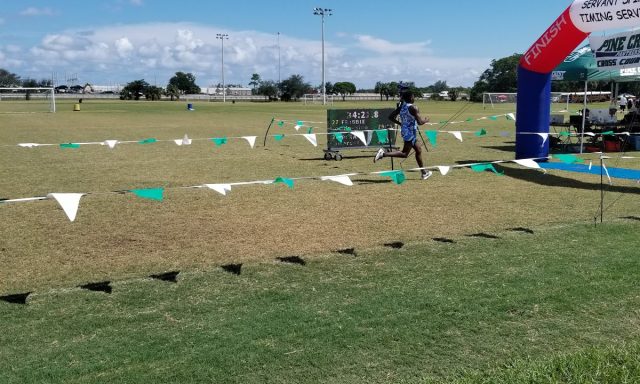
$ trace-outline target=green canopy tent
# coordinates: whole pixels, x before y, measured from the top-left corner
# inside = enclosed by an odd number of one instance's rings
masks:
[[[584,102],[583,111],[586,110],[587,103],[588,81],[609,81],[617,83],[631,81],[640,81],[640,68],[618,69],[601,69],[597,67],[595,56],[588,44],[571,53],[552,73],[552,81],[584,81]],[[583,143],[585,123],[585,119],[582,119],[582,123],[580,139],[580,153],[583,153]]]

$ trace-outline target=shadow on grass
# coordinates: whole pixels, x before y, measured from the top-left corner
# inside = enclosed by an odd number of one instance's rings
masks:
[[[516,149],[515,145],[504,145],[500,146],[481,146],[481,148],[486,149],[490,149],[508,152],[515,153],[515,149]]]

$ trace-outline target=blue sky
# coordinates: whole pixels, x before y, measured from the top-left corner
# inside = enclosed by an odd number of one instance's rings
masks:
[[[225,82],[247,85],[253,73],[258,73],[265,80],[285,79],[293,74],[300,74],[313,86],[321,83],[321,19],[311,11],[316,6],[334,9],[325,22],[326,81],[351,81],[359,88],[372,88],[376,81],[413,81],[421,87],[443,80],[452,86],[470,86],[489,65],[491,60],[524,52],[572,1],[566,0],[496,0],[488,1],[466,0],[404,0],[396,2],[373,0],[237,0],[233,1],[101,0],[3,0],[0,12],[0,66],[24,78],[50,78],[54,73],[61,84],[66,77],[78,77],[78,82],[108,85],[142,79],[163,87],[176,71],[191,72],[196,76],[198,85],[204,87],[221,82],[221,42],[215,38],[216,33],[226,33],[224,56]]]

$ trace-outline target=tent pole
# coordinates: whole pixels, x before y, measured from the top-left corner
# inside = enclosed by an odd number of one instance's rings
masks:
[[[583,105],[581,130],[580,141],[580,154],[584,153],[583,152],[583,143],[585,127],[586,119],[587,96],[587,94],[588,81],[586,80],[585,80],[584,97]]]

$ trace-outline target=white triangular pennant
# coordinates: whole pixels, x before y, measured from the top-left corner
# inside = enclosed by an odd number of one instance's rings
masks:
[[[226,192],[230,192],[231,190],[231,185],[229,184],[204,184],[204,186],[217,192],[218,192],[223,195],[226,195]]]
[[[41,144],[35,143],[19,143],[18,146],[27,148],[31,148],[39,146]]]
[[[451,131],[448,133],[450,133],[457,139],[461,142],[463,141],[462,135],[460,131]]]
[[[182,145],[191,145],[192,141],[188,136],[186,133],[182,140]]]
[[[514,160],[514,162],[522,166],[530,168],[539,169],[541,168],[539,164],[535,161],[531,159],[517,159],[519,160]]]
[[[258,137],[254,136],[243,136],[242,139],[245,139],[248,143],[252,149],[254,148],[256,139]]]
[[[350,133],[357,138],[366,146],[367,144],[365,133],[362,131],[351,131]]]
[[[296,124],[294,127],[297,132],[302,126],[303,125]]]
[[[111,149],[113,149],[116,145],[118,142],[118,140],[105,140],[102,144],[102,145],[106,145]]]
[[[348,186],[353,186],[353,183],[348,175],[339,175],[337,176],[325,176],[321,177],[322,182],[323,181],[328,181],[326,180],[332,181]]]
[[[317,147],[317,139],[316,134],[303,134],[304,137],[313,145]]]
[[[536,134],[542,138],[543,140],[541,146],[545,144],[548,139],[549,133],[545,133],[537,132]]]
[[[442,175],[444,176],[448,174],[451,168],[450,166],[437,166],[437,168],[441,174]]]
[[[80,199],[85,194],[81,193],[50,193],[46,197],[55,199],[62,208],[69,219],[72,223],[75,220],[79,205]]]
[[[506,115],[506,116],[515,121],[516,121],[516,118],[514,113],[509,113],[507,114]]]

